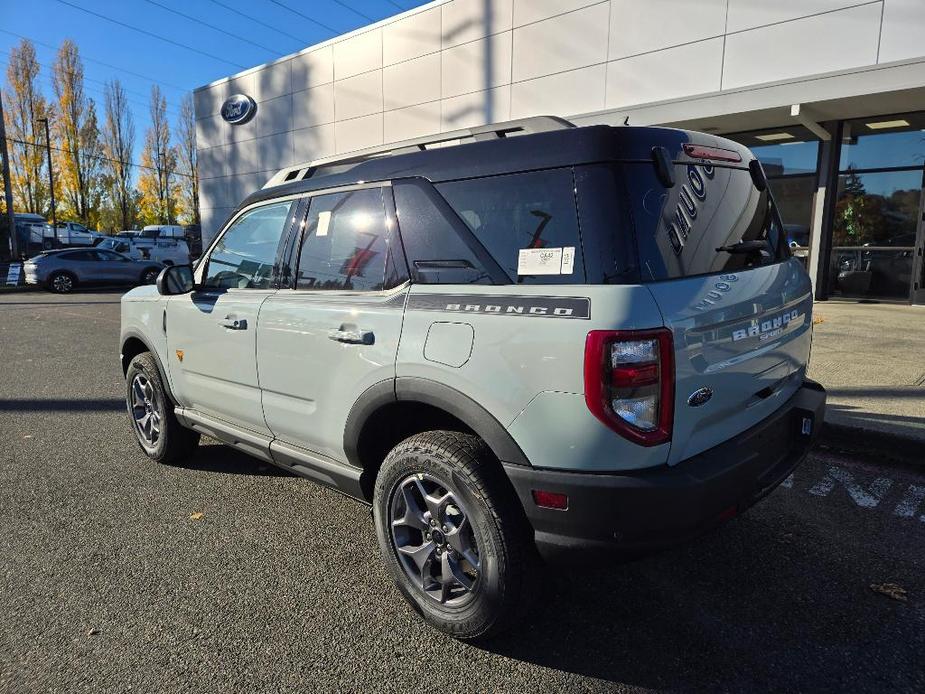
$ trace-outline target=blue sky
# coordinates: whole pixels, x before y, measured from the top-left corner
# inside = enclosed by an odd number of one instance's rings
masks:
[[[340,34],[424,4],[425,0],[329,0],[278,0],[319,22],[314,23],[268,0],[65,0],[91,12],[195,48],[215,58],[193,52],[76,9],[59,0],[0,0],[0,62],[6,87],[6,69],[11,48],[19,43],[19,34],[34,40],[41,68],[40,83],[49,99],[53,97],[50,68],[58,46],[67,37],[76,42],[84,60],[86,93],[97,102],[98,113],[102,113],[104,82],[117,77],[126,89],[136,121],[136,162],[140,155],[145,130],[149,126],[148,97],[153,79],[160,84],[168,101],[168,111],[173,119],[184,92],[241,70],[270,61]],[[237,39],[174,14],[159,5],[196,18],[253,43]],[[233,9],[260,20],[272,29],[248,20]]]

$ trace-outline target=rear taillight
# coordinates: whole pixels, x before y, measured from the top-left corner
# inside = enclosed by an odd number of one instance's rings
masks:
[[[609,427],[629,440],[644,446],[657,445],[671,440],[673,417],[674,373],[672,335],[668,328],[640,331],[592,331],[588,333],[585,349],[584,378],[586,403],[592,413]]]

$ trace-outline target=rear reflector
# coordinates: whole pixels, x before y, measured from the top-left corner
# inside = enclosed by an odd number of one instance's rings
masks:
[[[532,493],[535,503],[539,507],[557,510],[567,510],[568,506],[568,496],[564,494],[554,492],[539,490],[533,490]]]
[[[691,144],[683,144],[683,151],[691,158],[730,162],[740,162],[741,158],[740,154],[732,150],[715,147],[710,147]]]

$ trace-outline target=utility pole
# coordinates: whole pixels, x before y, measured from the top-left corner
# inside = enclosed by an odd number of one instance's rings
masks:
[[[53,233],[53,239],[57,239],[56,209],[55,202],[54,183],[52,159],[50,141],[49,124],[47,118],[38,118],[37,121],[44,123],[45,132],[48,167],[50,186],[50,196]]]
[[[2,145],[0,145],[0,153],[2,153],[2,173],[4,181],[4,194],[8,220],[9,222],[9,239],[11,259],[15,261],[18,257],[18,243],[13,206],[13,201],[8,152],[8,144],[6,136],[5,123],[2,100],[2,94],[0,94],[0,141],[2,141]]]

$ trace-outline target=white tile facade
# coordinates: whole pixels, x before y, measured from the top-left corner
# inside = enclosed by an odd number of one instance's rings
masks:
[[[241,199],[283,166],[377,144],[485,123],[545,113],[566,117],[748,89],[758,85],[799,80],[810,76],[900,61],[925,61],[925,0],[556,0],[439,0],[194,92],[204,235],[213,235]],[[255,118],[247,124],[231,127],[219,117],[222,101],[236,92],[251,95],[259,106]]]

